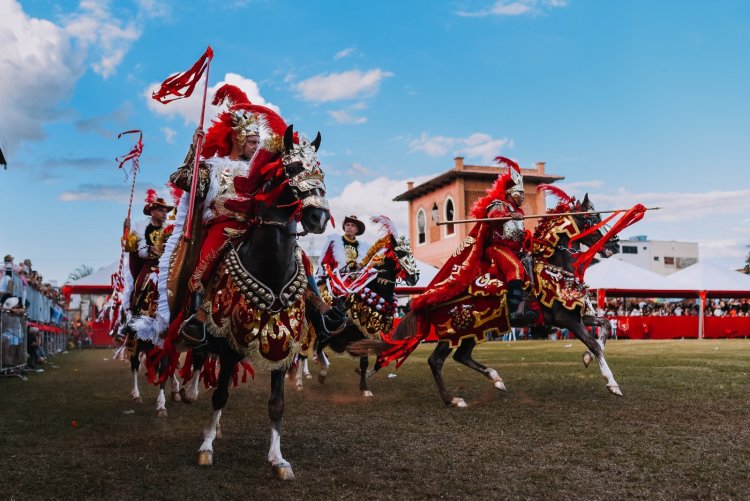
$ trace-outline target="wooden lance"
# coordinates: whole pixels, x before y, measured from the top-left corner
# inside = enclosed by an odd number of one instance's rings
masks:
[[[192,224],[197,184],[199,173],[200,158],[203,144],[203,135],[198,135],[196,143],[195,159],[193,169],[188,211],[186,216],[185,229],[183,233],[183,239],[189,242],[192,238]],[[198,129],[203,130],[210,68],[211,58],[209,58],[206,65],[204,89],[201,112]]]
[[[589,211],[542,214],[526,215],[518,219],[524,219],[543,218],[564,216],[579,215],[602,214],[621,212],[625,212],[629,209],[616,209],[614,210]],[[464,224],[482,222],[507,221],[508,220],[517,219],[512,217],[492,218],[486,218],[468,219],[449,221],[439,221],[436,217],[432,217],[436,225],[459,224]],[[651,208],[647,208],[644,210],[660,210],[662,207],[653,207]]]

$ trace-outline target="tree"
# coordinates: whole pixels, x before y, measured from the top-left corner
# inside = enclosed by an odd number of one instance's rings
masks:
[[[67,276],[69,281],[75,281],[92,274],[94,270],[89,266],[84,264],[77,268]]]

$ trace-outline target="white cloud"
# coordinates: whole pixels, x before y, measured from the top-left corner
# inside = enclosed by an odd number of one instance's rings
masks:
[[[381,81],[386,78],[394,76],[394,74],[377,68],[366,72],[355,70],[344,72],[317,75],[297,83],[296,87],[304,100],[316,102],[325,102],[363,98],[372,96],[378,92]]]
[[[88,50],[96,61],[91,64],[95,72],[106,78],[113,74],[134,41],[140,37],[141,33],[137,23],[133,21],[126,24],[113,16],[109,9],[109,2],[101,0],[81,0],[78,11],[63,17],[64,29],[69,35],[77,40],[82,49]]]
[[[160,129],[164,133],[165,139],[165,141],[169,144],[174,144],[174,138],[176,134],[176,131],[168,127],[164,127]]]
[[[59,103],[69,98],[77,81],[85,70],[84,55],[74,49],[70,35],[62,28],[47,20],[29,17],[15,0],[0,2],[0,76],[0,125],[11,152],[24,140],[40,140],[45,137],[43,124],[61,118],[65,113],[58,107]]]
[[[366,117],[359,117],[351,115],[350,113],[344,110],[340,110],[336,111],[332,110],[327,112],[336,122],[344,124],[360,124],[368,122]]]
[[[172,118],[178,117],[182,119],[185,125],[196,126],[200,116],[203,93],[203,79],[189,98],[177,100],[164,105],[151,98],[153,92],[159,89],[161,83],[152,83],[144,90],[143,95],[146,99],[148,108],[156,114]],[[231,84],[237,86],[245,92],[252,103],[268,107],[279,113],[280,111],[277,106],[267,101],[261,94],[258,84],[253,80],[234,73],[227,73],[222,81],[209,88],[206,107],[206,116],[204,128],[208,128],[211,119],[223,109],[210,104],[214,94],[223,84]],[[190,64],[186,64],[183,71],[188,68]],[[169,76],[168,72],[165,77]]]
[[[113,16],[108,1],[82,0],[74,12],[61,14],[59,23],[29,16],[17,0],[1,0],[0,5],[0,91],[0,127],[8,142],[8,149],[12,153],[22,141],[42,140],[45,136],[43,126],[48,123],[74,114],[60,107],[72,94],[77,83],[89,63],[93,70],[105,78],[113,74],[132,44],[140,35],[139,22],[166,12],[158,0],[138,0],[139,9],[132,17],[138,21],[125,22]]]
[[[129,202],[131,188],[130,183],[118,184],[85,184],[81,185],[76,189],[63,192],[58,197],[59,201],[66,202],[95,201],[104,200],[111,202],[125,203]],[[136,194],[141,194],[145,193],[147,189],[155,189],[159,192],[159,196],[163,196],[166,200],[170,200],[169,195],[165,189],[148,184],[136,184]],[[138,202],[137,198],[134,202],[134,207]]]
[[[361,164],[355,162],[351,165],[350,169],[350,173],[364,175],[369,175],[372,173],[370,169],[367,168]]]
[[[334,57],[335,60],[339,60],[344,58],[347,57],[353,53],[354,49],[350,47],[342,50],[336,53]]]
[[[538,15],[549,9],[564,7],[567,5],[567,0],[496,0],[490,7],[483,9],[471,11],[458,11],[457,15],[464,17],[510,16],[531,15]]]
[[[444,136],[430,136],[423,132],[418,138],[410,141],[409,145],[410,151],[420,151],[431,157],[440,157],[449,154],[462,155],[469,158],[478,158],[485,163],[490,163],[507,147],[512,147],[512,140],[505,138],[495,138],[485,133],[476,133],[464,138],[459,138]]]

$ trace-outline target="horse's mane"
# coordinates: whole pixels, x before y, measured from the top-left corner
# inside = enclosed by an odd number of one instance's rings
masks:
[[[380,232],[382,233],[381,237],[371,246],[361,261],[362,265],[366,265],[381,249],[387,249],[385,257],[392,257],[393,259],[397,259],[393,247],[392,242],[399,237],[394,224],[387,216],[382,215],[380,216],[374,216],[370,218],[372,222],[381,224]]]

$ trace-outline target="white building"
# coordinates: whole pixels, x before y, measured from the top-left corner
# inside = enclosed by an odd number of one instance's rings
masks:
[[[664,276],[678,271],[698,262],[699,256],[698,242],[658,241],[648,240],[647,236],[641,235],[620,241],[621,251],[613,257]]]

